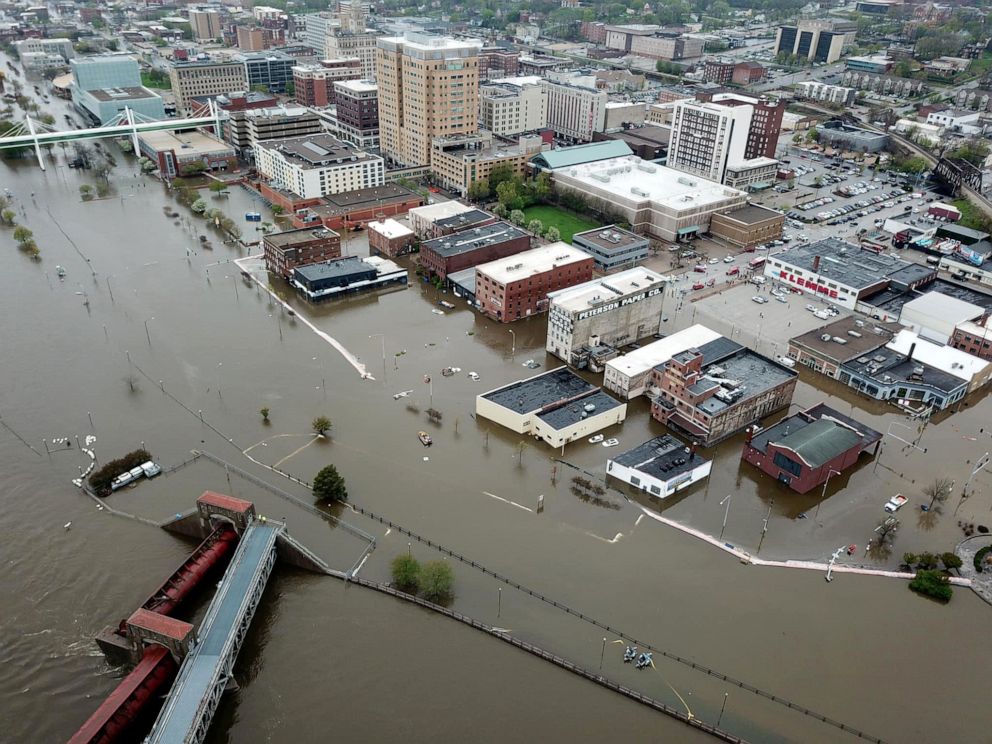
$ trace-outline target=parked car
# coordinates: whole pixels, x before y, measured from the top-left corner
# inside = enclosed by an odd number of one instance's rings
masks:
[[[886,512],[891,513],[898,511],[901,507],[907,503],[908,498],[900,494],[897,494],[888,500],[888,502],[883,507]]]
[[[692,290],[698,290],[703,289],[705,285],[701,282],[697,282],[692,285]]]
[[[769,301],[765,298],[760,296],[752,296],[752,301],[758,304],[763,304]]]

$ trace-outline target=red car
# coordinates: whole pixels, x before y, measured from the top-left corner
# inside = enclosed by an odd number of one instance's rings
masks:
[[[736,276],[740,274],[740,268],[735,266],[726,272],[728,276]]]
[[[695,290],[699,290],[704,288],[704,284],[700,282],[699,282],[692,284],[692,289]]]

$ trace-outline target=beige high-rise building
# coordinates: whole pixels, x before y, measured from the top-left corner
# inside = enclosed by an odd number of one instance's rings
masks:
[[[170,82],[179,113],[184,116],[190,115],[192,107],[192,99],[199,96],[210,96],[248,90],[248,80],[244,62],[207,60],[174,63],[170,70]]]
[[[188,14],[194,38],[198,40],[207,40],[220,38],[222,34],[221,14],[216,10],[203,10],[189,9]]]
[[[383,37],[378,40],[377,59],[377,80],[379,87],[379,110],[380,146],[384,155],[399,163],[407,165],[429,165],[433,138],[476,133],[478,128],[478,110],[479,54],[483,42],[474,40],[461,40],[424,34],[409,34],[404,37]]]

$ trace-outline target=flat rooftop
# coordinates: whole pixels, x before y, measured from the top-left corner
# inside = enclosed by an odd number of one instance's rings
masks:
[[[567,183],[577,183],[595,191],[608,192],[627,202],[660,204],[674,211],[695,210],[745,196],[744,192],[724,185],[646,161],[631,155],[554,169],[555,177],[563,179]]]
[[[234,155],[234,151],[232,147],[210,135],[197,131],[180,132],[157,131],[153,132],[142,132],[138,134],[139,139],[154,150],[158,151],[175,150],[178,154],[188,157],[221,153]]]
[[[573,373],[568,367],[561,367],[527,379],[514,382],[486,393],[482,397],[515,413],[522,414],[545,409],[581,395],[589,395],[600,389]]]
[[[710,415],[716,415],[731,406],[760,395],[797,376],[796,372],[775,363],[771,360],[742,346],[733,356],[723,358],[703,368],[703,374],[722,379],[728,379],[743,382],[737,389],[743,389],[744,393],[741,397],[729,403],[714,396],[702,402],[697,408]]]
[[[415,217],[426,221],[433,222],[459,214],[478,210],[455,200],[449,200],[419,207],[409,210],[410,217]]]
[[[634,469],[661,480],[667,481],[683,473],[690,471],[706,462],[699,454],[691,455],[689,447],[671,435],[666,434],[650,440],[611,459],[620,465]]]
[[[912,361],[919,361],[962,380],[969,380],[986,369],[991,363],[958,349],[929,341],[908,329],[903,329],[887,344],[887,348],[908,356],[912,350]]]
[[[585,418],[600,414],[624,405],[601,390],[595,392],[578,400],[564,403],[538,414],[538,418],[555,430],[561,430],[573,425]]]
[[[956,325],[962,322],[976,319],[985,313],[984,308],[961,299],[945,295],[936,291],[929,291],[904,304],[903,310],[913,311],[939,317],[940,320],[952,323]]]
[[[746,225],[754,225],[771,219],[778,218],[784,219],[784,215],[779,212],[761,206],[749,205],[725,212],[721,216]]]
[[[288,248],[296,245],[305,244],[317,240],[324,240],[333,237],[339,237],[338,233],[326,228],[305,228],[285,231],[277,233],[271,233],[264,236],[264,243],[269,244],[281,248]]]
[[[422,243],[421,250],[428,250],[446,258],[474,251],[486,247],[529,236],[527,232],[507,222],[501,221],[491,224],[485,225],[426,241]]]
[[[482,264],[476,267],[477,271],[502,284],[523,279],[535,275],[547,272],[554,268],[592,259],[589,254],[563,242],[559,241],[551,244],[519,253],[511,257]]]
[[[316,134],[307,136],[256,143],[258,148],[277,151],[294,164],[303,168],[317,168],[375,159],[373,156],[327,134]]]
[[[677,353],[693,348],[697,348],[720,337],[719,333],[699,324],[697,324],[609,361],[606,366],[615,368],[621,375],[632,376],[653,368],[669,360]]]
[[[495,215],[476,208],[453,215],[437,219],[434,223],[436,227],[443,229],[451,229],[457,231],[483,222],[495,220]]]
[[[547,293],[552,305],[560,307],[569,312],[578,312],[603,305],[627,296],[663,286],[669,278],[643,267],[637,267],[603,277],[568,288]]]
[[[295,269],[295,273],[299,275],[306,281],[316,281],[334,278],[344,278],[359,273],[375,270],[376,268],[358,256],[347,256],[335,260],[302,266]]]
[[[777,261],[827,278],[849,287],[860,290],[876,284],[898,271],[909,267],[910,263],[899,258],[885,254],[878,254],[834,237],[829,237],[813,243],[797,245],[772,255],[769,259],[773,264]],[[819,268],[814,270],[813,265],[819,257]]]
[[[900,328],[898,324],[875,322],[866,320],[862,321],[852,316],[847,316],[795,337],[789,341],[821,355],[826,356],[840,363],[863,355],[885,345]],[[845,343],[835,342],[834,338],[841,338]],[[830,336],[826,341],[822,336]],[[858,334],[858,336],[851,335],[851,332]]]
[[[384,236],[388,239],[393,239],[413,235],[413,231],[405,225],[391,218],[388,218],[382,221],[373,221],[368,224],[368,229],[373,230]]]
[[[905,304],[921,296],[926,292],[937,292],[983,308],[987,311],[992,311],[992,294],[988,294],[964,285],[957,284],[944,279],[939,278],[925,286],[924,291],[916,290],[904,292],[889,288],[874,294],[863,300],[871,305],[894,315],[898,315]]]
[[[324,204],[309,207],[310,211],[319,216],[329,218],[368,208],[374,208],[383,204],[390,204],[412,200],[422,200],[420,196],[411,190],[397,184],[384,184],[384,185],[335,194],[324,197]]]
[[[608,225],[601,228],[596,228],[579,233],[573,234],[573,246],[577,237],[585,244],[591,244],[604,253],[610,253],[626,250],[635,245],[644,244],[645,246],[649,243],[648,239],[630,231],[612,225]]]
[[[882,347],[863,356],[845,363],[845,367],[861,375],[873,378],[884,384],[890,385],[897,382],[909,382],[912,377],[913,384],[926,384],[945,393],[949,393],[964,384],[964,380],[927,364],[917,359],[909,360],[905,355],[887,347]]]
[[[774,425],[759,432],[752,440],[751,447],[766,453],[769,442],[793,449],[814,469],[855,446],[862,451],[881,439],[883,434],[821,403],[809,409],[784,418]]]
[[[107,102],[114,102],[139,99],[152,99],[160,97],[157,94],[148,89],[139,86],[123,87],[92,89],[84,91],[97,100]]]
[[[377,83],[366,80],[344,80],[344,81],[335,81],[334,86],[356,93],[364,93],[377,92],[378,88]]]

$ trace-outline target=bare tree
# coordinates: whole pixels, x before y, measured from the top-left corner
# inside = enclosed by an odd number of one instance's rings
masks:
[[[930,500],[925,512],[933,512],[938,515],[942,513],[943,506],[949,497],[953,488],[954,481],[947,478],[941,477],[935,479],[933,483],[924,488],[923,492],[925,497]]]

